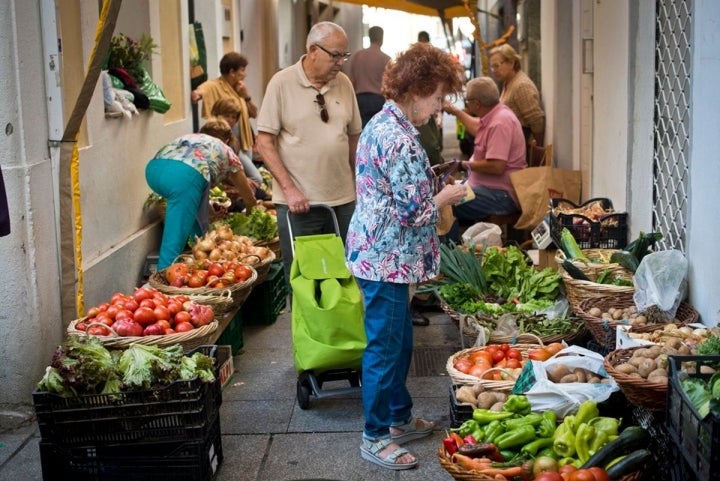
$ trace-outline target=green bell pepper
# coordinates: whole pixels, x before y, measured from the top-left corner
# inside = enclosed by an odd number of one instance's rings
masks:
[[[473,418],[465,421],[457,428],[450,429],[452,432],[456,432],[462,437],[466,436],[473,433],[479,426],[477,422]]]
[[[537,455],[539,451],[552,447],[554,441],[552,437],[545,437],[543,438],[538,438],[531,442],[525,445],[521,448],[521,452],[523,452],[533,456]]]
[[[491,422],[485,427],[485,431],[484,442],[489,443],[494,443],[498,436],[502,435],[505,431],[505,428],[500,420],[496,420]]]
[[[519,427],[526,425],[530,425],[536,427],[541,424],[543,417],[539,414],[535,413],[531,413],[524,416],[515,418],[511,418],[504,421],[505,427],[507,431],[511,431]]]
[[[603,432],[608,435],[618,435],[620,425],[623,420],[611,417],[599,416],[594,418],[587,422],[591,426],[595,429],[596,432]]]
[[[480,425],[484,425],[489,423],[495,420],[504,420],[512,417],[515,415],[513,412],[505,411],[492,411],[488,409],[473,409],[473,419]]]
[[[585,463],[590,457],[590,446],[595,436],[595,429],[587,423],[581,423],[578,428],[575,434],[575,447],[577,458],[581,463]]]
[[[590,420],[599,416],[599,411],[597,407],[597,402],[590,400],[581,403],[575,416],[575,426],[579,426],[580,424],[589,422]],[[578,430],[576,428],[574,431]]]
[[[575,442],[575,436],[570,427],[564,422],[559,426],[558,426],[554,434],[553,448],[557,454],[563,458],[571,457],[576,453]]]
[[[536,438],[534,427],[530,425],[523,425],[511,431],[507,431],[496,438],[494,442],[499,449],[501,450],[524,446]]]
[[[522,395],[510,394],[504,404],[503,409],[509,412],[524,415],[531,413],[531,405],[529,401],[526,396]]]
[[[542,419],[540,423],[536,428],[537,435],[542,438],[552,438],[557,427],[557,419],[556,415],[554,411],[545,411],[542,415]]]

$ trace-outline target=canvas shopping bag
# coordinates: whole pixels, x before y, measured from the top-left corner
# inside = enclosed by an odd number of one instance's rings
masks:
[[[521,215],[514,227],[518,229],[533,229],[538,226],[549,212],[550,198],[565,198],[579,204],[581,191],[581,171],[557,168],[550,166],[542,166],[540,167],[530,167],[510,173],[510,178],[520,203]]]
[[[298,372],[313,370],[320,372],[330,369],[359,368],[366,343],[364,324],[364,309],[361,290],[345,264],[344,247],[341,238],[333,233],[295,237],[295,253],[291,267],[290,282],[292,289],[292,333],[295,367]]]
[[[203,30],[200,22],[195,22],[189,25],[190,59],[190,67],[191,87],[193,90],[208,79],[207,70],[207,56]]]

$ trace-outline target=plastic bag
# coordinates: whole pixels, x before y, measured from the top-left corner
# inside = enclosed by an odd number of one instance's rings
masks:
[[[528,361],[512,389],[512,394],[523,394],[529,399],[533,412],[538,412],[550,410],[554,411],[559,418],[576,412],[580,404],[588,399],[599,403],[608,399],[612,393],[620,390],[613,378],[607,374],[603,366],[604,359],[602,355],[576,345],[571,345],[545,361]],[[607,380],[607,382],[599,383],[578,382],[561,384],[550,381],[547,375],[547,369],[558,364],[564,364],[571,371],[576,368],[583,368],[592,372]]]
[[[141,89],[149,99],[149,108],[154,111],[160,113],[165,113],[170,109],[171,104],[168,100],[159,86],[154,83],[147,71],[143,67],[143,78],[138,82]]]
[[[645,255],[633,277],[635,287],[634,300],[637,309],[641,312],[655,305],[670,320],[674,319],[677,310],[681,301],[685,298],[687,290],[688,261],[679,250],[666,250]]]
[[[487,246],[502,246],[502,241],[501,237],[502,233],[501,227],[493,223],[479,222],[468,228],[462,235],[463,243],[467,244],[471,243],[478,246],[486,245]]]

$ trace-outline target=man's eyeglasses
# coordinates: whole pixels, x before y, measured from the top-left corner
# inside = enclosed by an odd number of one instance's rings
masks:
[[[490,65],[490,69],[495,70],[499,68],[500,66],[501,65],[505,63],[505,61],[503,61],[499,63],[494,63]]]
[[[348,52],[341,53],[339,52],[332,52],[328,50],[319,44],[315,44],[315,45],[330,56],[334,62],[339,62],[337,61],[343,60],[344,61],[349,59],[352,53]]]
[[[320,107],[320,114],[321,120],[326,124],[329,120],[329,116],[328,112],[326,108],[326,105],[324,97],[322,94],[318,93],[316,97],[316,101]]]

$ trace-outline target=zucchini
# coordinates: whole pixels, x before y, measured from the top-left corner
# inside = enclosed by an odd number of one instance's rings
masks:
[[[566,255],[569,260],[581,260],[585,262],[591,262],[584,254],[577,243],[574,237],[568,228],[563,227],[561,234],[561,247],[563,251]]]
[[[652,456],[649,450],[640,448],[632,452],[606,470],[608,477],[612,480],[618,480],[622,477],[643,469]]]
[[[645,447],[650,440],[650,436],[647,430],[639,426],[629,426],[623,430],[619,436],[606,444],[601,448],[580,467],[586,469],[595,466],[605,468],[611,461],[632,451]]]
[[[615,252],[611,255],[610,260],[611,263],[617,263],[635,273],[639,265],[639,261],[637,257],[632,253],[628,251],[624,250],[623,251]]]
[[[562,263],[562,267],[573,279],[586,281],[590,281],[590,279],[576,266],[568,259],[564,259]]]

